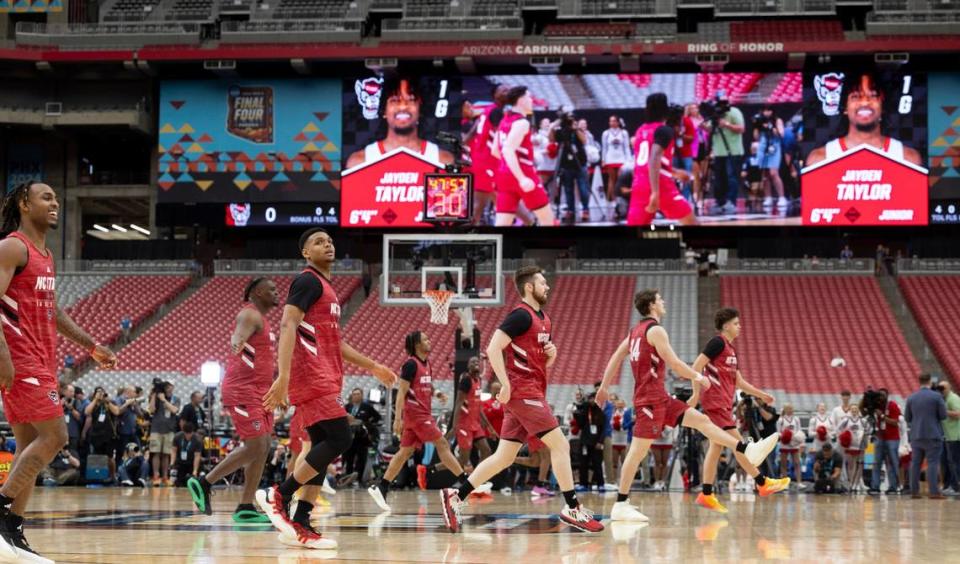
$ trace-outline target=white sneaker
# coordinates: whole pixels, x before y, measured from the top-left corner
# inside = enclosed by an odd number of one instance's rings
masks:
[[[768,211],[772,209],[773,205],[773,198],[771,197],[765,197],[763,201],[762,206],[765,211]]]
[[[780,434],[775,432],[771,435],[759,441],[748,444],[744,454],[751,464],[755,466],[760,466],[770,453],[775,448],[779,441]]]
[[[486,482],[476,487],[472,492],[479,495],[486,494],[490,494],[492,491],[492,486],[493,486],[492,482]]]
[[[321,488],[322,492],[328,495],[336,495],[337,491],[331,486],[328,479],[325,479]]]
[[[643,514],[634,506],[625,501],[621,502],[616,502],[613,506],[610,517],[611,521],[645,522],[649,522],[649,518]]]
[[[278,537],[279,542],[287,546],[323,550],[334,550],[338,548],[337,542],[333,539],[325,538],[318,534],[299,527],[298,528],[303,534],[294,538],[288,537],[281,533]]]
[[[278,490],[278,486],[274,485],[268,489],[262,490],[258,490],[255,495],[256,502],[264,512],[270,519],[276,529],[286,536],[296,538],[296,533],[294,529],[288,513],[289,509],[283,507]]]
[[[382,494],[382,493],[377,485],[371,485],[367,490],[369,494],[381,509],[386,512],[390,512],[391,508],[389,504],[388,505]]]
[[[781,196],[777,201],[777,205],[778,209],[785,209],[787,208],[789,204],[788,200],[784,197]]]
[[[509,487],[505,487],[500,490],[500,493],[503,495],[508,496],[512,495],[512,489]]]

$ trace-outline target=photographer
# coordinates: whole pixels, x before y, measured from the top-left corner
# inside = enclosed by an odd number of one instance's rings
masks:
[[[195,433],[196,429],[193,423],[185,420],[182,424],[182,431],[175,436],[172,443],[176,470],[177,470],[175,487],[185,487],[189,476],[199,476],[203,447],[203,443],[200,437]]]
[[[146,410],[150,417],[150,437],[149,448],[151,455],[151,465],[153,473],[153,486],[160,485],[161,479],[165,485],[170,485],[169,474],[174,435],[177,430],[177,417],[180,402],[178,398],[173,395],[173,384],[155,379],[153,383],[153,388],[149,396],[148,405]]]
[[[79,471],[81,464],[76,452],[66,446],[65,445],[52,461],[41,473],[44,486],[80,485],[81,481],[81,475]]]
[[[356,472],[358,481],[363,483],[369,447],[378,443],[380,414],[373,405],[363,400],[363,391],[359,388],[355,388],[351,391],[350,400],[346,407],[348,420],[353,436],[352,444],[343,456],[345,464],[345,474],[350,474]]]
[[[110,481],[114,480],[116,473],[115,451],[117,434],[116,419],[120,413],[119,409],[108,396],[104,388],[98,386],[95,390],[91,401],[85,410],[85,421],[84,433],[90,446],[91,454],[107,455],[110,474]]]
[[[784,191],[783,183],[779,171],[781,164],[783,151],[784,127],[783,120],[775,115],[772,106],[766,104],[760,113],[756,114],[753,119],[753,139],[758,142],[758,161],[762,175],[768,182],[765,186],[765,197],[763,203],[763,209],[765,213],[771,213],[773,208],[773,193],[778,194],[777,207],[778,211],[781,215],[786,213],[788,203]]]
[[[834,451],[831,443],[827,441],[817,453],[814,463],[813,470],[815,482],[814,488],[814,492],[818,494],[831,493],[839,493],[839,486],[838,482],[841,474],[842,464],[842,458],[840,454]]]
[[[567,204],[567,210],[562,218],[567,222],[573,222],[576,209],[574,191],[574,183],[578,188],[582,208],[581,221],[589,221],[589,209],[590,187],[587,175],[587,157],[585,148],[588,141],[587,132],[582,128],[578,127],[572,114],[568,112],[561,112],[551,126],[550,141],[558,144],[558,155],[557,174],[561,188],[566,196]]]
[[[708,103],[701,107],[701,112],[708,117],[700,126],[711,133],[710,142],[714,164],[716,215],[728,215],[736,213],[736,209],[740,174],[742,162],[745,153],[742,136],[745,130],[745,124],[742,112],[737,108],[731,106],[730,102],[723,93],[718,93],[712,104]]]
[[[888,391],[882,388],[875,391],[869,390],[862,395],[861,412],[873,422],[875,449],[871,486],[867,493],[874,494],[880,493],[882,467],[886,462],[888,483],[887,494],[897,494],[899,489],[898,474],[899,463],[898,454],[900,441],[899,420],[901,413],[899,406],[895,402],[888,400]]]
[[[124,450],[129,443],[140,445],[137,429],[137,418],[143,416],[141,404],[146,398],[138,397],[135,387],[128,385],[123,389],[123,393],[112,400],[119,411],[117,418],[117,440],[116,449],[118,466],[122,462]]]
[[[584,404],[576,411],[575,418],[581,430],[580,448],[582,457],[579,469],[579,485],[586,489],[590,490],[590,471],[592,471],[592,478],[599,491],[604,491],[603,461],[604,433],[606,422],[606,417],[602,408],[595,403],[595,394],[591,393]]]
[[[90,401],[76,398],[75,388],[72,384],[68,384],[63,387],[61,401],[67,426],[69,440],[68,444],[70,449],[79,452],[80,448],[81,436],[85,421],[85,410]]]
[[[122,486],[133,486],[146,487],[150,474],[150,467],[141,452],[140,445],[135,442],[131,442],[125,445],[123,460],[118,470],[118,477]]]

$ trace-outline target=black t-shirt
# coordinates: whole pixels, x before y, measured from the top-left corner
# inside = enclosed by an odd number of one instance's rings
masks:
[[[316,275],[309,272],[303,272],[296,277],[291,284],[286,303],[288,305],[292,305],[305,312],[308,311],[313,304],[323,296],[323,286],[317,276],[323,276],[319,272],[313,269]]]
[[[532,318],[528,310],[521,308],[517,308],[510,313],[504,320],[498,328],[513,339],[518,337],[528,331],[532,324]],[[537,311],[537,315],[541,320],[545,317],[543,311]]]
[[[472,387],[472,379],[469,373],[465,373],[460,376],[460,378],[458,386],[458,390],[463,393],[466,394],[470,392]]]
[[[174,437],[173,444],[177,451],[177,459],[174,461],[176,465],[192,465],[195,454],[202,451],[202,443],[198,436],[194,433],[188,441],[185,434],[181,432]]]
[[[725,346],[724,340],[719,336],[715,336],[710,339],[703,349],[702,354],[703,354],[712,361],[722,352]]]
[[[822,450],[816,454],[816,462],[820,464],[820,471],[828,476],[832,474],[835,468],[841,467],[842,462],[842,457],[837,451],[831,451],[831,454],[829,458],[826,457],[824,452]]]
[[[401,369],[400,378],[412,384],[416,376],[417,370],[417,361],[411,358],[407,360],[404,364]]]
[[[664,149],[668,148],[675,138],[675,131],[671,126],[663,125],[654,130],[654,143],[658,145]]]

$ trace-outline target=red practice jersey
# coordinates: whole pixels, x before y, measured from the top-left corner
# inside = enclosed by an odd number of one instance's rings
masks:
[[[292,363],[289,388],[290,402],[294,405],[305,403],[317,398],[328,396],[340,397],[343,383],[343,365],[341,349],[341,338],[339,322],[341,309],[336,292],[332,284],[320,273],[312,268],[307,268],[302,273],[315,276],[322,288],[322,294],[307,310],[297,330],[297,336]]]
[[[665,402],[670,399],[665,389],[664,382],[666,366],[664,361],[659,357],[655,348],[647,339],[648,331],[659,323],[653,318],[643,318],[631,331],[629,338],[629,353],[630,363],[635,382],[635,386],[633,402],[635,406],[644,406],[655,405]]]
[[[473,377],[465,373],[464,378],[468,379],[470,383],[470,387],[469,391],[461,391],[466,401],[461,408],[461,413],[458,421],[458,425],[461,429],[470,430],[478,430],[481,428],[480,415],[482,410],[481,393],[481,379],[479,376]]]
[[[482,406],[484,415],[491,426],[498,434],[501,432],[504,415],[504,411],[503,406],[498,399],[494,396],[483,402]]]
[[[641,125],[636,132],[635,154],[635,163],[633,177],[633,186],[649,185],[649,158],[652,152],[652,147],[655,141],[655,131],[666,124],[662,122],[652,122]],[[674,143],[670,142],[663,152],[661,158],[660,181],[672,181],[672,163],[674,148]]]
[[[414,356],[408,359],[402,372],[406,372],[409,366],[413,366],[413,374],[409,389],[405,398],[403,417],[405,421],[421,420],[432,417],[432,407],[433,387],[429,364]]]
[[[470,143],[470,154],[473,169],[479,173],[484,173],[488,170],[495,171],[497,167],[497,162],[492,153],[497,131],[497,125],[493,123],[492,114],[499,107],[495,104],[491,104],[483,108],[481,115],[477,118],[478,122],[477,129]]]
[[[42,383],[56,383],[57,360],[56,347],[57,332],[56,325],[55,272],[52,253],[48,249],[46,254],[41,253],[30,240],[16,230],[7,237],[20,240],[27,249],[28,257],[26,265],[15,272],[4,295],[0,299],[0,320],[16,376],[35,378]]]
[[[522,334],[512,337],[512,341],[504,350],[506,370],[511,387],[511,399],[544,399],[547,383],[547,356],[543,347],[551,341],[551,321],[548,315],[541,310],[542,319],[535,310],[525,303],[520,303],[513,311],[520,309],[529,312],[532,321],[528,329]]]
[[[263,397],[271,387],[276,369],[275,336],[267,319],[261,315],[262,328],[253,333],[244,345],[239,355],[231,355],[228,359],[222,389],[223,404],[229,406],[240,406],[252,404],[260,405]],[[259,314],[255,306],[248,304],[242,309],[251,309]]]
[[[731,410],[736,390],[738,371],[738,359],[736,351],[730,342],[722,336],[718,335],[709,342],[704,352],[709,359],[712,355],[706,353],[713,347],[719,346],[718,339],[722,342],[722,348],[708,363],[704,369],[703,375],[710,380],[711,385],[709,389],[701,390],[701,404],[704,410]]]
[[[528,130],[516,151],[518,162],[523,173],[527,177],[533,179],[538,178],[534,165],[533,158],[533,148],[531,131]],[[527,120],[527,117],[517,112],[511,111],[506,113],[499,126],[499,133],[498,142],[501,152],[501,158],[503,153],[503,146],[507,138],[514,123],[523,120]],[[514,176],[508,167],[505,160],[502,157],[499,163],[499,174]]]

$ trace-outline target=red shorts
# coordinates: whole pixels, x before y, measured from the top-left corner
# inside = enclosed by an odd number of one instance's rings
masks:
[[[470,449],[475,441],[486,438],[486,432],[479,428],[475,428],[471,429],[457,429],[455,434],[458,447],[462,450]]]
[[[403,426],[403,431],[400,444],[401,447],[413,447],[427,443],[431,443],[442,437],[442,434],[433,418],[429,416],[423,417],[418,416],[412,421],[404,417]]]
[[[251,407],[241,406],[230,406],[226,407],[232,419],[238,435],[241,439],[245,440],[271,434],[274,424],[274,417],[272,411],[269,412],[259,405],[255,405]]]
[[[347,416],[347,412],[343,406],[341,398],[337,396],[330,395],[330,396],[319,397],[301,404],[295,405],[296,410],[296,414],[300,416],[300,422],[303,428],[307,428],[320,421],[332,420]]]
[[[667,219],[678,220],[691,214],[693,210],[689,203],[679,192],[675,183],[665,178],[661,178],[659,189],[659,210]],[[645,209],[650,199],[650,193],[649,180],[640,180],[634,179],[627,219],[627,225],[650,225],[656,215],[648,213]]]
[[[475,192],[491,193],[495,191],[494,172],[486,168],[474,168],[476,169],[471,169],[473,174],[473,187]]]
[[[545,399],[528,399],[511,399],[504,407],[505,413],[500,436],[502,440],[507,440],[524,443],[530,435],[541,436],[559,426]]]
[[[535,182],[534,188],[528,192],[523,191],[513,174],[508,172],[499,172],[495,180],[497,188],[496,213],[515,214],[521,200],[529,211],[534,211],[549,205],[549,198],[537,174],[533,171],[524,170],[525,173],[529,173],[528,177]]]
[[[707,416],[713,424],[724,430],[737,429],[736,421],[733,419],[732,412],[728,409],[713,409],[703,408],[703,414]]]
[[[528,450],[529,454],[533,454],[537,452],[546,447],[545,443],[535,435],[531,435],[527,437],[527,441]]]
[[[654,450],[670,450],[674,447],[673,446],[672,444],[651,444],[650,448]]]
[[[665,402],[651,406],[634,406],[635,420],[632,437],[644,439],[655,439],[659,438],[665,427],[675,427],[680,424],[680,420],[689,407],[686,403],[675,398],[670,398]]]
[[[9,389],[2,391],[2,397],[5,415],[10,424],[17,424],[39,422],[64,417],[63,407],[61,403],[56,379],[46,379],[35,377],[23,377],[15,375],[13,383]]]
[[[608,164],[604,164],[601,169],[605,172],[614,171],[619,171],[622,167],[624,163],[612,163]]]
[[[845,451],[847,455],[854,456],[858,456],[862,453],[860,449],[846,449]]]

